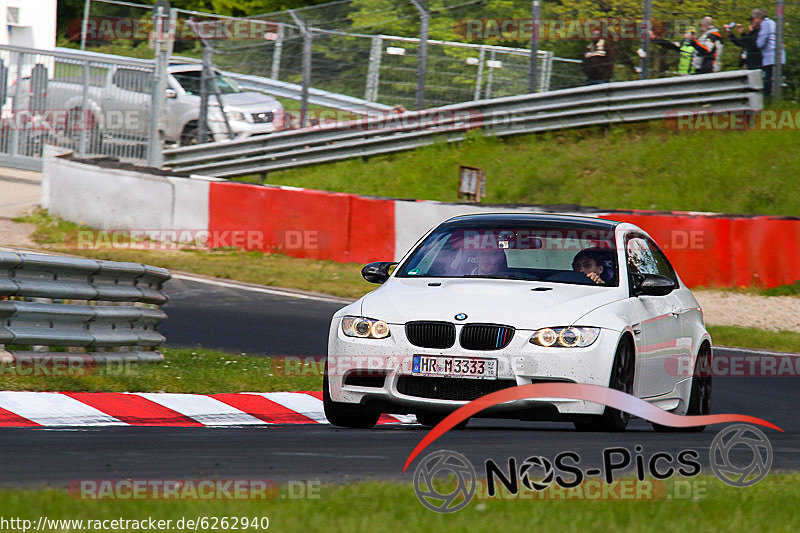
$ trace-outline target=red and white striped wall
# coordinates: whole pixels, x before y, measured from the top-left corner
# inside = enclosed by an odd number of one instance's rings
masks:
[[[133,393],[35,392],[0,391],[0,427],[109,426],[157,426],[180,427],[260,425],[281,424],[327,424],[320,392],[235,393],[206,395],[173,393]],[[378,424],[414,423],[414,417],[399,415],[382,415]]]
[[[545,206],[483,206],[389,199],[295,188],[252,185],[200,177],[182,178],[113,169],[51,157],[45,163],[42,204],[56,215],[100,229],[159,230],[202,230],[221,237],[239,231],[259,236],[257,244],[242,246],[269,252],[276,251],[297,257],[361,263],[398,259],[428,230],[453,215],[482,212],[565,212]],[[788,217],[719,215],[704,213],[629,211],[582,212],[581,214],[637,224],[656,238],[688,286],[750,286],[771,287],[800,280],[800,219]]]

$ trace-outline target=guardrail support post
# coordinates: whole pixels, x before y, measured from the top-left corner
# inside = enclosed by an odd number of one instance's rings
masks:
[[[430,14],[426,6],[419,0],[410,0],[411,2],[418,11],[420,15],[420,31],[417,70],[417,86],[415,102],[415,106],[417,110],[424,109],[425,91],[427,67],[427,44],[428,39]]]

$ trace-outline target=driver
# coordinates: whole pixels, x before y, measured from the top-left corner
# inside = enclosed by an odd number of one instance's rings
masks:
[[[574,258],[572,264],[573,270],[584,274],[597,284],[606,284],[602,277],[604,272],[603,259],[601,253],[591,250],[581,250]]]
[[[470,275],[475,275],[492,276],[503,275],[508,271],[507,261],[505,253],[502,249],[493,249],[489,250],[483,250],[477,253],[475,260],[477,264],[470,273]]]

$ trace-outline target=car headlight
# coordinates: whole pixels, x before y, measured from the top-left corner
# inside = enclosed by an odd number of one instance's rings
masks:
[[[592,344],[598,338],[601,328],[589,327],[570,326],[566,327],[542,328],[534,332],[529,342],[533,344],[545,347],[586,347]]]
[[[246,121],[246,119],[244,113],[240,111],[226,111],[227,116],[230,121]]]
[[[380,339],[385,338],[390,336],[389,326],[385,321],[362,317],[350,316],[345,316],[342,321],[342,330],[345,335],[351,337]]]

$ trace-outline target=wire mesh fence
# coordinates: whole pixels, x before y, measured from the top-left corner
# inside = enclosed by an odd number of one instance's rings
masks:
[[[46,144],[73,150],[79,155],[104,155],[137,162],[147,160],[148,138],[153,80],[153,66],[141,61],[127,60],[116,62],[82,57],[68,53],[39,51],[0,45],[0,78],[6,82],[0,93],[2,112],[0,119],[0,159],[40,160]]]

